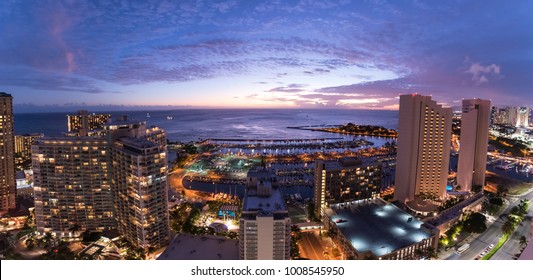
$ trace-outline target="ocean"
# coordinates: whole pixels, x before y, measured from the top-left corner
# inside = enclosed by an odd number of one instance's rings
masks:
[[[387,128],[398,129],[398,111],[330,109],[179,109],[181,110],[158,111],[134,111],[104,112],[112,114],[113,119],[126,115],[132,120],[146,121],[148,126],[159,126],[167,131],[168,140],[182,142],[197,141],[210,138],[253,139],[297,139],[330,138],[336,136],[329,133],[292,129],[287,127],[303,126],[339,125],[351,122],[357,124],[379,125]],[[67,130],[67,113],[21,113],[14,116],[15,134],[36,133],[42,133],[48,136],[59,136]]]

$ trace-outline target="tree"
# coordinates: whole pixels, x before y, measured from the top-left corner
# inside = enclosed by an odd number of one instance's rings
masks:
[[[520,216],[524,216],[528,213],[529,205],[529,201],[525,200],[527,199],[522,199],[519,205],[518,204],[519,211],[518,211]]]
[[[332,251],[333,256],[336,257],[337,257],[341,256],[340,251],[338,248],[333,248]]]
[[[34,248],[35,246],[35,240],[32,238],[28,238],[27,240],[26,238],[25,244],[28,250],[29,248],[30,250]]]
[[[8,233],[10,234],[12,234],[8,232],[4,232],[0,234],[0,252],[3,253],[10,247],[10,245]]]
[[[519,240],[519,244],[522,246],[526,246],[528,242],[526,236],[524,236],[522,235]]]
[[[503,200],[501,197],[494,197],[496,198],[491,198],[489,201],[490,204],[494,204],[500,206],[502,206],[504,201]]]
[[[464,223],[464,228],[467,232],[476,233],[480,233],[484,232],[487,228],[486,223],[485,225],[486,219],[486,218],[483,214],[475,212],[468,216]]]
[[[498,185],[497,188],[497,196],[501,197],[505,197],[506,195],[509,191],[510,190],[506,187],[501,185]]]
[[[483,186],[481,185],[473,185],[471,189],[471,190],[473,193],[477,193],[483,190]]]
[[[82,242],[94,242],[101,238],[101,233],[99,232],[92,232],[88,230],[87,230],[82,233],[82,238],[83,236]]]
[[[70,233],[74,236],[76,236],[76,234],[81,228],[81,226],[77,224],[72,225],[69,229]]]
[[[506,220],[506,222],[502,225],[502,229],[503,233],[509,235],[515,230],[515,226],[512,220]]]
[[[426,257],[429,259],[434,259],[438,257],[438,255],[435,251],[433,247],[428,247],[425,251]]]
[[[418,248],[419,249],[415,249],[414,253],[415,259],[420,259],[424,257],[424,251],[422,249]]]
[[[75,258],[75,254],[68,248],[68,244],[64,242],[60,241],[58,245],[56,246],[52,246],[48,249],[46,253],[41,256],[40,258],[46,260],[72,260]]]
[[[295,240],[298,241],[301,239],[301,230],[298,226],[294,225],[292,225],[291,228],[291,236],[295,237]]]

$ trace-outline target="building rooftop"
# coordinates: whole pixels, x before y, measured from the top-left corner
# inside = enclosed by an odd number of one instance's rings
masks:
[[[92,143],[96,143],[105,144],[107,143],[105,139],[106,138],[98,137],[100,138],[95,137],[85,136],[69,136],[49,137],[45,136],[34,140],[34,144],[46,144],[50,145],[51,144],[58,145],[73,144],[78,145]]]
[[[44,137],[44,134],[40,133],[27,133],[23,134],[18,134],[14,136],[23,137]]]
[[[117,141],[124,143],[124,144],[140,148],[148,148],[160,146],[158,143],[155,143],[144,138],[136,138],[128,137],[124,137],[122,138],[121,138]]]
[[[321,164],[325,164],[325,169],[328,170],[340,170],[348,168],[361,167],[371,166],[374,165],[378,164],[378,161],[374,158],[345,158],[337,160],[320,161],[316,161]]]
[[[247,176],[249,178],[267,179],[276,178],[275,171],[276,170],[259,167],[257,168],[252,168],[248,171]]]
[[[283,197],[280,191],[276,189],[272,189],[271,194],[269,197],[260,196],[256,195],[256,191],[250,188],[244,198],[243,207],[243,211],[249,211],[260,210],[261,212],[268,213],[279,211],[287,211],[284,201]]]
[[[423,223],[392,204],[375,203],[357,206],[350,204],[346,204],[350,206],[336,206],[336,210],[328,209],[327,213],[331,220],[336,223],[336,226],[358,252],[365,252],[370,251],[376,256],[382,256],[419,242],[432,236],[429,232],[422,228]]]
[[[106,257],[113,257],[120,258],[119,250],[118,249],[111,239],[105,237],[101,237],[100,239],[92,243],[86,247],[77,254],[82,255],[86,255],[90,256],[94,258],[99,256]]]
[[[104,127],[108,127],[115,126],[119,127],[137,125],[144,125],[147,123],[144,121],[139,121],[127,119],[125,116],[120,119],[111,120],[110,122],[103,124]]]
[[[11,97],[13,96],[4,92],[0,92],[0,97]]]
[[[160,260],[239,260],[239,251],[238,240],[232,240],[217,236],[198,236],[186,234],[180,234],[170,243],[166,249],[157,259]]]

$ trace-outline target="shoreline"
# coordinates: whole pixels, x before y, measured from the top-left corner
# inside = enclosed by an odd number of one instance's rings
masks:
[[[346,135],[362,136],[379,137],[395,139],[398,137],[396,136],[386,135],[369,133],[365,132],[352,132],[340,131],[334,130],[344,126],[342,125],[322,125],[318,126],[297,126],[285,127],[291,129],[303,130],[312,131],[323,132],[339,134]]]

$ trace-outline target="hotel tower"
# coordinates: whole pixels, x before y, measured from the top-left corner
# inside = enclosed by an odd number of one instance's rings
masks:
[[[462,104],[461,128],[460,139],[460,146],[457,175],[457,185],[461,187],[461,191],[470,191],[473,185],[485,186],[485,177],[487,156],[489,124],[490,120],[491,103],[489,100],[473,99],[465,99]]]
[[[414,199],[414,197],[422,194],[433,197],[440,198],[445,197],[448,173],[450,152],[451,132],[452,109],[443,107],[432,100],[430,96],[423,96],[416,94],[400,95],[398,149],[395,182],[395,188],[394,199],[404,203]]]
[[[162,129],[155,127],[147,128],[145,122],[129,121],[125,119],[108,123],[103,126],[106,136],[66,136],[54,138],[46,137],[37,140],[32,147],[32,158],[35,181],[35,197],[37,230],[40,234],[49,232],[56,236],[65,237],[78,237],[84,230],[99,231],[116,228],[120,234],[134,245],[143,249],[158,248],[168,244],[170,237],[169,220],[167,206],[168,199],[166,134]]]
[[[13,97],[9,94],[0,91],[0,214],[6,213],[10,209],[16,208],[16,202],[15,204],[16,194],[15,166],[14,155],[14,143],[13,108],[12,103]]]

